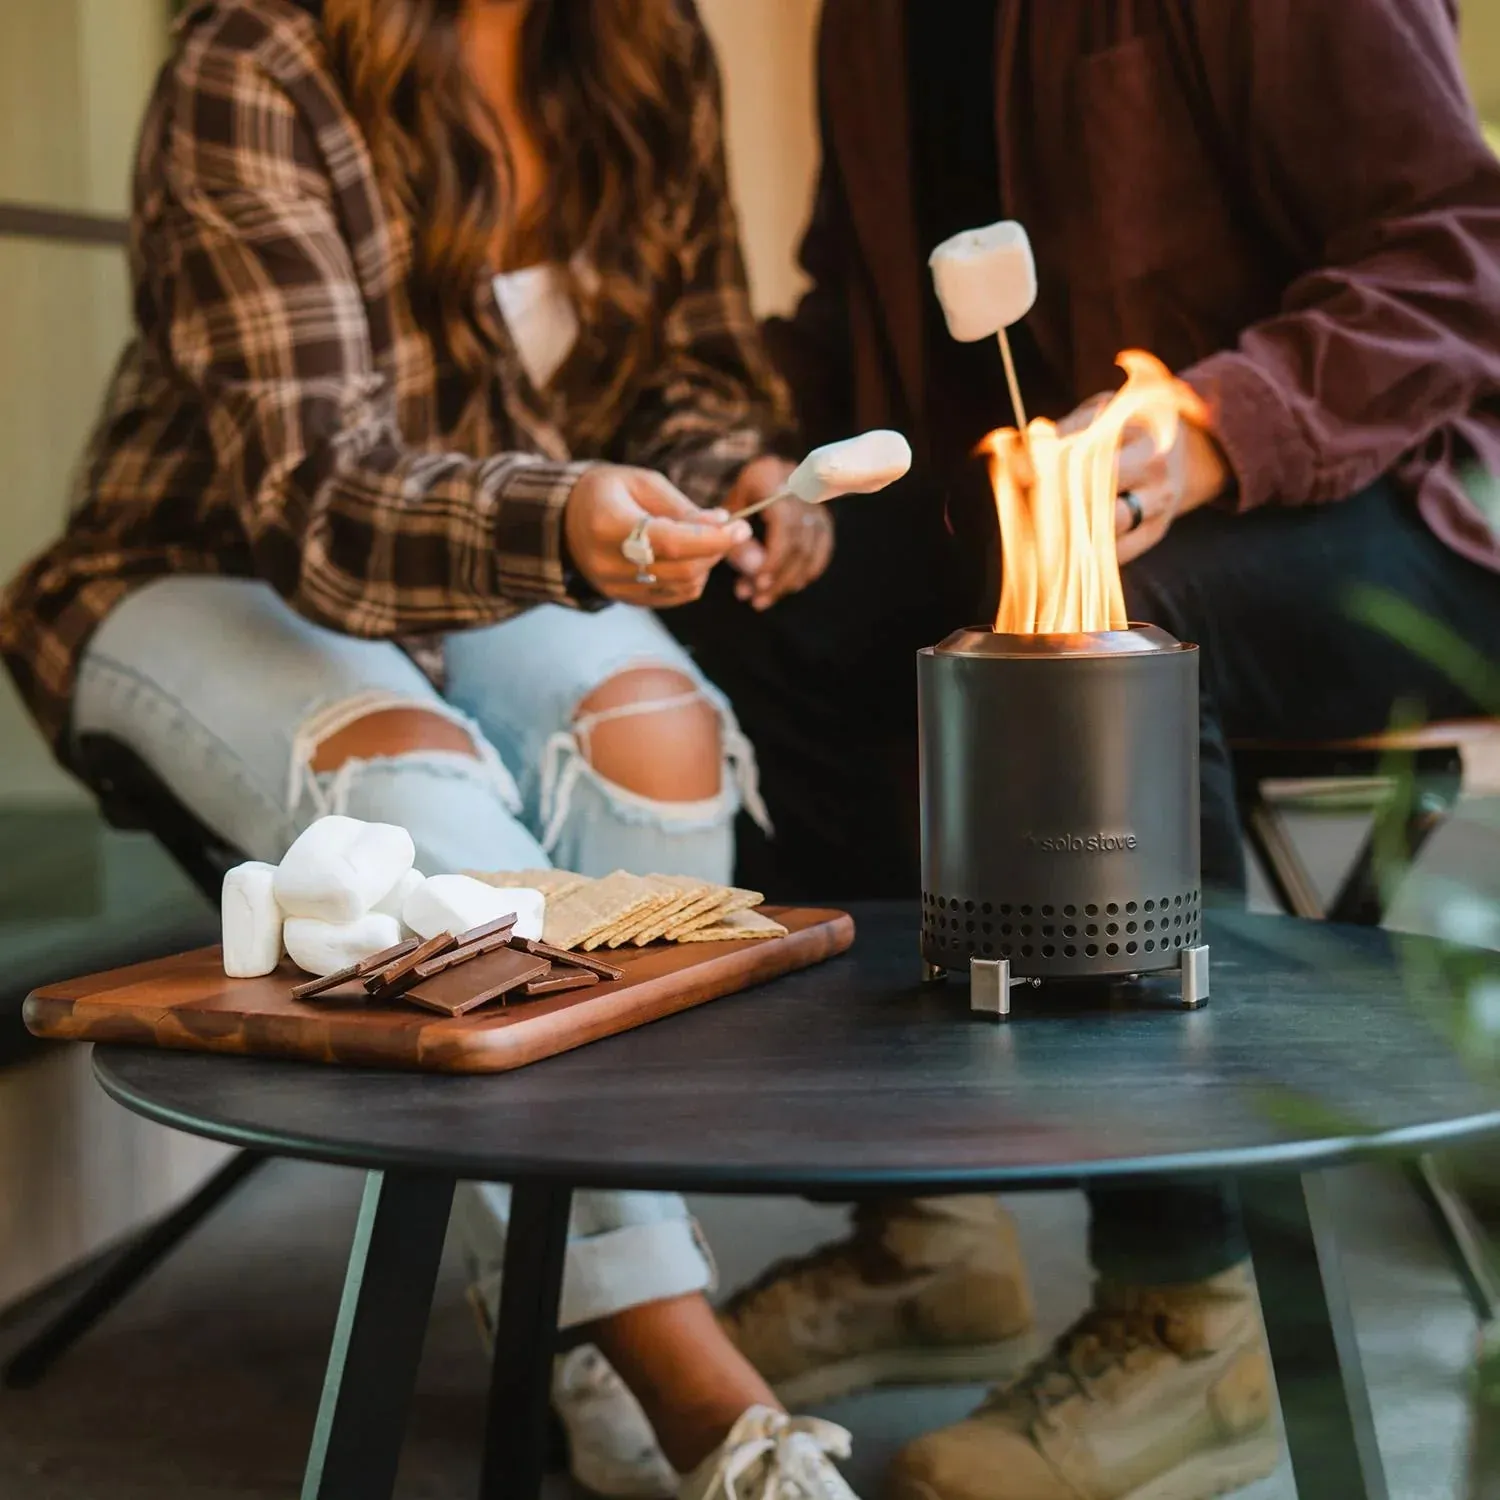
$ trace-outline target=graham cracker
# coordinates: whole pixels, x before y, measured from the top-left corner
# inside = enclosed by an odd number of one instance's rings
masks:
[[[653,895],[650,904],[626,915],[603,932],[594,934],[587,942],[587,949],[592,950],[605,945],[617,946],[655,917],[677,903],[677,892],[660,877],[652,875],[638,877]]]
[[[695,896],[674,915],[650,923],[646,930],[636,935],[632,941],[639,947],[667,936],[667,930],[701,914],[715,911],[728,894],[729,888],[715,885],[705,885],[700,894]]]
[[[678,939],[684,943],[696,943],[785,937],[789,931],[783,925],[755,910],[745,909],[733,913],[711,925],[696,928]]]
[[[548,899],[543,939],[551,946],[569,950],[586,946],[589,940],[654,902],[657,894],[642,878],[617,870],[610,875],[575,888],[559,899]]]
[[[549,903],[588,883],[590,878],[568,871],[550,868],[523,870],[487,872],[469,871],[462,872],[483,883],[500,889],[536,889],[542,893]]]
[[[705,912],[686,921],[680,920],[668,929],[665,935],[670,941],[679,941],[692,932],[719,922],[735,914],[761,905],[765,899],[762,893],[736,888],[728,888],[718,905]]]
[[[659,888],[663,898],[661,904],[617,927],[607,940],[609,948],[617,948],[628,942],[641,943],[641,934],[658,925],[664,930],[665,926],[680,919],[687,906],[719,888],[691,877],[654,875],[645,877]]]

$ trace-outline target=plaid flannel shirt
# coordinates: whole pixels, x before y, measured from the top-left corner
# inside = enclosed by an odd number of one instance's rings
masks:
[[[130,260],[138,331],[119,365],[82,471],[77,505],[65,535],[17,577],[0,605],[0,653],[55,750],[66,759],[69,705],[79,659],[93,630],[128,592],[168,573],[215,573],[264,579],[306,618],[346,634],[404,642],[499,621],[536,602],[569,603],[560,518],[575,479],[589,460],[656,467],[701,503],[712,501],[784,426],[785,400],[751,313],[724,165],[718,73],[702,26],[690,110],[694,170],[659,207],[678,247],[670,277],[647,288],[659,319],[658,358],[626,393],[602,399],[628,329],[605,321],[588,331],[545,391],[528,382],[486,276],[475,292],[478,320],[494,349],[489,378],[476,387],[412,310],[412,228],[383,201],[366,145],[343,100],[316,19],[287,0],[202,0],[187,13],[146,115],[137,161]]]

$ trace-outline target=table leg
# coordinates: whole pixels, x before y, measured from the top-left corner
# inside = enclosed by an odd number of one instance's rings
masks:
[[[481,1500],[537,1500],[547,1467],[549,1444],[549,1409],[552,1367],[557,1339],[557,1319],[568,1235],[572,1193],[569,1187],[552,1184],[526,1184],[513,1187],[501,1283],[501,1300],[496,1329],[483,1470],[480,1488]]]
[[[1239,1187],[1298,1493],[1305,1500],[1320,1500],[1326,1496],[1388,1500],[1388,1491],[1331,1220],[1325,1172],[1242,1178]]]
[[[302,1490],[302,1500],[382,1500],[392,1494],[455,1187],[451,1179],[390,1172],[370,1172],[367,1177]]]

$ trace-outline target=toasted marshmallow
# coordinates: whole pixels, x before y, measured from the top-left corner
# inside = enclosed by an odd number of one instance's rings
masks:
[[[464,875],[449,874],[430,877],[409,896],[403,908],[402,921],[407,928],[425,940],[446,932],[456,935],[511,913],[516,915],[515,937],[541,939],[544,924],[546,897],[539,891],[528,888],[498,888]]]
[[[820,447],[807,456],[790,477],[785,488],[808,503],[820,503],[842,494],[865,494],[879,491],[904,476],[911,468],[912,454],[906,438],[898,432],[878,428],[855,437]]]
[[[272,973],[278,965],[282,949],[282,914],[274,896],[275,866],[249,861],[226,872],[221,889],[222,951],[225,974],[234,978],[260,977]]]
[[[283,935],[286,949],[295,964],[309,974],[321,977],[352,965],[372,954],[394,946],[400,941],[400,925],[396,918],[386,914],[369,912],[350,922],[332,923],[310,918],[295,917],[285,920]]]
[[[346,924],[366,914],[392,891],[413,864],[416,852],[410,834],[395,825],[364,822],[343,816],[327,816],[312,823],[292,845],[278,867],[275,885],[276,899],[285,915]]]
[[[951,336],[959,342],[974,342],[997,334],[1024,319],[1036,302],[1038,287],[1034,257],[1025,227],[1015,221],[1002,221],[986,227],[961,232],[935,248],[928,262]]]

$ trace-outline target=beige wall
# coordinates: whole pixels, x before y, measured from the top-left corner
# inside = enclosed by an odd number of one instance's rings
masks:
[[[123,214],[129,204],[129,168],[141,107],[166,46],[166,0],[0,0],[0,199],[106,214]],[[64,521],[72,474],[105,381],[129,330],[128,293],[123,257],[119,251],[0,237],[0,451],[6,471],[6,496],[0,507],[0,577],[8,577],[55,534]],[[8,684],[0,677],[0,803],[74,800],[81,794],[53,766]]]
[[[1466,61],[1481,112],[1491,125],[1500,125],[1500,0],[1466,0],[1463,16],[1463,41]]]
[[[758,308],[763,312],[790,308],[800,284],[793,254],[809,209],[817,165],[816,116],[813,51],[820,0],[699,0],[699,8],[714,39],[724,75],[731,177],[739,206],[747,261]]]

